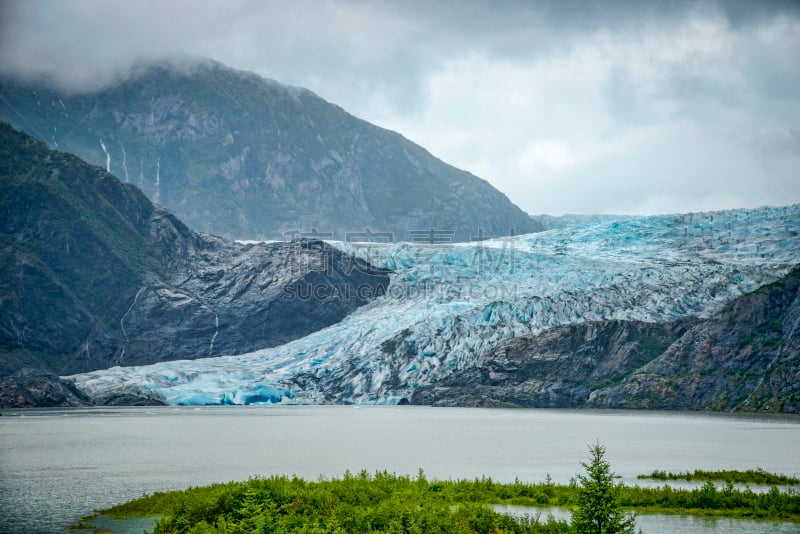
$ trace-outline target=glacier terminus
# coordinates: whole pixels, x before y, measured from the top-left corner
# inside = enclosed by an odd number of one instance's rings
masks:
[[[165,362],[137,367],[116,367],[65,377],[94,399],[131,392],[174,405],[264,404],[277,403],[320,404],[336,403],[395,404],[411,399],[416,389],[436,382],[453,372],[481,365],[483,356],[501,341],[569,324],[605,320],[632,320],[659,324],[687,317],[708,317],[736,298],[781,278],[800,262],[800,206],[641,217],[565,217],[552,219],[549,231],[466,243],[364,243],[325,241],[325,245],[353,255],[376,267],[393,272],[386,293],[349,314],[341,322],[280,346],[238,355]],[[314,298],[314,287],[291,298]]]

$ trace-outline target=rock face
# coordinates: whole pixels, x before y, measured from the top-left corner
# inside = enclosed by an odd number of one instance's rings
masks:
[[[93,94],[68,95],[46,88],[0,79],[0,117],[56,148],[76,155],[141,188],[150,198],[176,214],[193,229],[237,239],[285,239],[287,233],[302,232],[347,240],[349,233],[381,232],[392,232],[394,241],[465,241],[476,235],[493,236],[529,233],[541,227],[484,180],[446,164],[398,134],[358,119],[304,89],[291,87],[206,60],[183,65],[164,63],[137,67],[126,81]]]
[[[603,321],[569,325],[548,330],[538,335],[518,337],[502,343],[485,355],[481,365],[460,371],[414,392],[411,403],[454,406],[505,405],[536,407],[573,407],[764,411],[800,412],[800,269],[796,269],[782,279],[737,299],[709,319],[688,319],[664,324],[644,323],[636,321]]]
[[[163,401],[156,396],[137,390],[121,390],[106,396],[89,397],[75,387],[71,381],[63,379],[52,373],[37,368],[23,368],[11,375],[0,377],[0,406],[19,408],[46,407],[124,406],[153,406],[164,405]]]
[[[34,407],[76,407],[93,405],[93,401],[77,389],[68,381],[64,380],[53,374],[40,369],[24,368],[11,375],[0,377],[0,406],[21,408]]]
[[[292,242],[242,244],[194,233],[168,212],[150,202],[136,187],[122,183],[105,171],[70,155],[50,150],[44,145],[0,122],[0,377],[27,366],[62,374],[126,365],[234,354],[285,343],[341,320],[351,311],[381,294],[389,282],[388,272],[330,248],[320,241],[300,240]],[[64,403],[74,402],[64,393]]]
[[[112,363],[116,365],[142,365],[166,360],[199,358],[241,353],[283,344],[340,321],[351,311],[383,293],[389,282],[388,273],[358,262],[318,241],[242,245],[200,236],[201,250],[196,250],[190,269],[167,283],[148,283],[139,288],[119,321],[121,334]]]
[[[617,382],[657,356],[686,329],[687,320],[673,323],[660,324],[635,321],[603,321],[573,324],[548,330],[539,335],[514,338],[501,343],[485,355],[481,365],[453,373],[445,379],[414,391],[412,403],[446,406],[509,405],[541,408],[546,407],[567,408],[582,407],[594,390]]]
[[[586,404],[597,407],[674,409],[778,411],[800,413],[800,269],[795,269],[791,274],[779,281],[734,301],[718,314],[693,326],[661,355],[626,378],[618,385],[593,393]]]

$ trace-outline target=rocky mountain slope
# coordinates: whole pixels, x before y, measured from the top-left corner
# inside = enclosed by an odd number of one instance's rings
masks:
[[[574,324],[551,329],[537,335],[514,338],[502,343],[486,354],[479,365],[457,372],[414,392],[412,403],[446,406],[505,405],[536,407],[735,410],[800,412],[800,269],[796,269],[784,278],[737,299],[708,319],[689,318],[663,324],[632,321],[603,321]]]
[[[439,230],[433,240],[465,241],[476,235],[495,236],[529,233],[541,227],[484,180],[448,165],[400,135],[356,118],[305,89],[286,86],[208,60],[182,64],[160,63],[136,67],[128,79],[93,94],[67,95],[43,86],[0,79],[0,117],[55,148],[72,153],[136,185],[152,199],[180,217],[192,229],[238,239],[283,239],[291,232],[327,234],[346,241],[346,233],[391,232],[395,241],[430,240],[430,235],[414,231]]]
[[[88,165],[74,156],[47,149],[44,144],[0,122],[0,375],[8,375],[26,366],[65,374],[109,367],[241,353],[285,343],[337,322],[387,288],[389,274],[317,241],[242,244],[194,233],[164,209],[151,203],[135,186],[124,184],[101,168]]]
[[[69,377],[79,390],[90,396],[106,396],[121,388],[139,389],[172,404],[248,403],[267,387],[275,394],[270,402],[317,403],[507,403],[542,406],[585,405],[592,392],[620,384],[633,371],[641,369],[697,325],[723,311],[732,301],[787,275],[800,261],[800,206],[681,215],[565,220],[556,228],[540,233],[463,245],[377,244],[331,243],[343,251],[394,272],[385,295],[356,310],[339,323],[283,345],[237,356],[106,370]],[[775,390],[787,407],[790,398]]]
[[[800,269],[795,269],[786,277],[734,301],[710,319],[697,322],[656,358],[626,377],[619,384],[593,392],[587,400],[587,406],[622,408],[742,410],[800,412]]]
[[[570,408],[583,407],[592,393],[604,386],[617,383],[635,370],[650,362],[685,331],[690,318],[675,322],[660,323],[614,320],[577,323],[553,328],[536,335],[521,336],[499,343],[473,366],[453,373],[439,381],[415,390],[411,402],[415,404],[446,406],[510,406]]]
[[[82,393],[70,382],[61,378],[50,372],[38,368],[25,367],[10,375],[0,377],[0,407],[28,408],[33,407],[75,407],[90,406],[94,404],[94,400]],[[156,405],[163,404],[156,399],[149,399],[142,397],[138,394],[126,398],[128,404]],[[122,399],[119,395],[113,399]]]

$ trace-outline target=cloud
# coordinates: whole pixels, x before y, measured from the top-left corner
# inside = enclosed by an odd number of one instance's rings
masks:
[[[305,86],[360,117],[399,131],[448,162],[486,178],[528,212],[588,212],[653,213],[799,202],[800,62],[800,5],[795,2],[631,1],[549,2],[411,1],[391,3],[362,0],[331,0],[200,2],[186,0],[123,2],[89,0],[0,3],[0,71],[45,78],[73,90],[92,89],[120,78],[136,61],[179,56],[207,57],[290,84]]]
[[[800,161],[794,140],[800,118],[800,100],[787,88],[800,86],[800,68],[790,51],[800,49],[799,18],[782,13],[748,24],[733,25],[721,10],[695,5],[681,17],[666,22],[649,19],[624,31],[602,27],[575,37],[559,49],[524,59],[502,60],[487,54],[450,61],[431,79],[429,104],[421,119],[389,123],[436,152],[493,182],[529,212],[581,212],[646,213],[703,210],[800,201]],[[434,125],[445,123],[459,130],[442,141]]]

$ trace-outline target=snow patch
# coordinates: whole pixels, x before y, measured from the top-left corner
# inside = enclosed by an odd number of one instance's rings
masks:
[[[159,204],[160,200],[160,156],[157,160],[156,170],[155,185],[154,201]]]
[[[106,156],[106,171],[110,173],[111,156],[107,149],[107,148],[102,139],[100,139],[100,144],[102,149]]]
[[[125,178],[125,183],[130,183],[128,169],[127,170],[126,159],[126,152],[124,146],[120,145],[122,150],[123,157],[122,162],[122,166]]]

